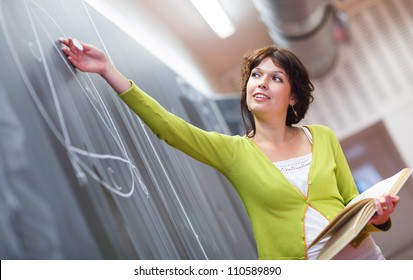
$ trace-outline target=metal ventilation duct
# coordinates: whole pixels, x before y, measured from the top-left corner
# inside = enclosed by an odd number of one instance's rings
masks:
[[[333,25],[335,17],[335,12],[329,1],[325,0],[253,0],[254,5],[258,11],[263,22],[267,28],[272,41],[279,46],[290,50],[298,56],[306,66],[312,78],[320,77],[330,70],[334,63],[337,50],[333,36]]]

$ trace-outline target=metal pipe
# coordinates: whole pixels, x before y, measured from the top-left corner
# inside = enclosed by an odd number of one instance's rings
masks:
[[[312,78],[317,78],[322,76],[328,72],[332,67],[336,59],[337,51],[337,47],[334,41],[333,32],[334,17],[335,11],[332,5],[326,0],[253,0],[254,5],[259,13],[261,20],[267,28],[270,36],[274,43],[279,46],[290,50],[298,56],[306,66]]]

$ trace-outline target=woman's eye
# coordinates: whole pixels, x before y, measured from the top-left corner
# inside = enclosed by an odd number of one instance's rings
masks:
[[[282,82],[282,79],[280,77],[276,76],[275,77],[274,75],[273,80],[278,82]]]
[[[255,72],[253,72],[252,74],[251,72],[251,77],[259,77],[259,74]]]

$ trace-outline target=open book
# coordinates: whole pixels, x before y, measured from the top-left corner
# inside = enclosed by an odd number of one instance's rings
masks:
[[[412,172],[412,169],[406,167],[396,174],[388,178],[377,183],[353,199],[323,230],[310,245],[309,248],[326,237],[331,236],[330,238],[320,252],[318,259],[331,259],[349,243],[353,240],[364,227],[375,213],[376,209],[374,198],[378,197],[386,193],[393,195],[397,194]]]

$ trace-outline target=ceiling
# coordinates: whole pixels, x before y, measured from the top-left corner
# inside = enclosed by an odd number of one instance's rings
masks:
[[[127,5],[129,12],[126,17],[139,17],[138,10],[144,10],[145,16],[150,16],[156,20],[157,25],[168,32],[170,36],[165,36],[164,44],[168,45],[168,38],[172,37],[179,41],[189,56],[193,58],[215,93],[232,93],[239,86],[237,78],[240,74],[240,65],[243,55],[253,49],[273,43],[266,27],[262,22],[252,0],[220,0],[221,4],[233,22],[236,30],[235,34],[225,39],[220,39],[205,22],[189,0],[96,0],[93,2],[106,2],[111,4],[114,9],[120,8],[121,5]],[[331,1],[342,9],[356,0],[338,1]],[[152,32],[158,32],[152,28]]]
[[[187,48],[193,57],[194,56],[210,79],[215,82],[216,91],[223,92],[227,90],[224,85],[220,85],[220,76],[226,76],[227,73],[234,71],[234,68],[239,69],[240,62],[246,51],[272,43],[265,26],[259,20],[258,13],[250,0],[226,0],[220,1],[223,7],[233,22],[236,30],[235,34],[225,39],[220,39],[212,30],[200,16],[189,0],[170,0],[166,1],[148,0],[141,0],[169,29]]]

